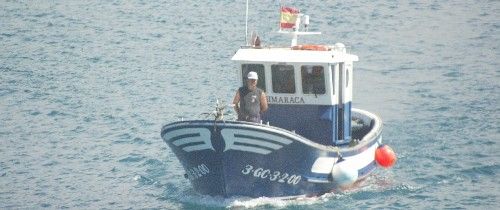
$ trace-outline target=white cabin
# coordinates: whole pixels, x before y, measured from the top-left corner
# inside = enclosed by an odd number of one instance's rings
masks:
[[[350,132],[351,115],[353,62],[359,60],[356,55],[348,54],[343,44],[338,43],[332,46],[312,45],[302,48],[295,47],[283,48],[243,48],[238,50],[232,59],[239,64],[237,74],[242,85],[246,84],[246,76],[249,71],[255,71],[259,76],[258,87],[264,90],[268,96],[269,109],[263,116],[263,120],[271,125],[291,130],[305,137],[322,144],[339,145],[348,143],[351,137]],[[321,50],[302,50],[312,48]]]

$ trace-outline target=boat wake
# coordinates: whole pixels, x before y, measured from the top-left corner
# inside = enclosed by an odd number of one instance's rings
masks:
[[[276,208],[303,207],[308,207],[321,206],[327,203],[338,201],[340,202],[347,199],[376,196],[378,194],[393,194],[390,192],[414,191],[419,189],[403,183],[396,183],[390,178],[373,174],[351,186],[340,191],[333,191],[320,196],[310,197],[301,196],[297,197],[260,197],[256,198],[246,197],[233,197],[225,198],[221,196],[213,196],[197,194],[190,190],[183,193],[179,194],[177,199],[182,203],[189,205],[202,206],[212,208],[226,208],[230,209],[249,208]]]
[[[257,198],[243,197],[234,197],[226,198],[219,196],[197,195],[191,195],[185,196],[181,198],[181,202],[188,204],[192,204],[206,207],[235,209],[244,208],[253,208],[264,207],[281,208],[285,208],[291,206],[307,206],[320,204],[330,200],[330,197],[335,196],[335,193],[327,196],[311,197],[282,198],[276,197],[261,197]],[[328,199],[324,198],[328,197]]]

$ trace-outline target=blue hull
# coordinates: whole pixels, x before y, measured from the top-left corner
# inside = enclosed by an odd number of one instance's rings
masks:
[[[318,144],[292,132],[279,128],[261,124],[232,121],[182,121],[166,125],[162,128],[161,135],[163,139],[177,156],[186,171],[186,176],[190,181],[197,192],[203,194],[228,197],[237,196],[260,197],[316,196],[340,188],[339,182],[332,176],[331,171],[333,167],[337,163],[340,154],[348,165],[357,172],[357,178],[361,179],[367,175],[376,168],[374,157],[375,150],[381,143],[381,122],[377,122],[365,136],[357,146],[340,148]]]

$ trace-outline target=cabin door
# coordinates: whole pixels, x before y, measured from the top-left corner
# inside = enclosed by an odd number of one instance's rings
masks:
[[[336,144],[344,144],[349,142],[351,137],[351,110],[352,92],[351,75],[352,71],[347,67],[346,67],[345,63],[339,63],[338,68],[338,81],[336,89],[338,90],[338,100],[337,123],[337,140]]]

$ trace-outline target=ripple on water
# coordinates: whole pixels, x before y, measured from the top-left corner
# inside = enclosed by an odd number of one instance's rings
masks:
[[[146,160],[143,164],[143,166],[153,167],[154,168],[158,167],[162,167],[166,165],[161,161],[157,159],[150,159]]]
[[[123,158],[119,160],[119,162],[124,163],[136,163],[141,161],[147,158],[146,156],[139,154],[132,154],[134,153],[130,154]]]
[[[497,175],[500,171],[500,165],[496,164],[492,164],[494,165],[482,165],[476,166],[466,169],[460,170],[459,173],[463,175],[472,179],[479,179],[482,177],[493,177]]]
[[[456,71],[452,71],[454,72],[449,72],[442,75],[445,77],[456,78],[460,77],[464,75],[463,73]]]
[[[136,175],[134,178],[134,180],[138,181],[139,184],[144,185],[151,185],[156,183],[156,181],[154,179],[146,177],[147,176],[140,175]]]
[[[13,94],[17,92],[17,90],[11,89],[0,88],[0,97],[2,97]]]
[[[68,114],[55,110],[50,111],[47,115],[47,116],[53,117],[58,116],[65,116]]]

